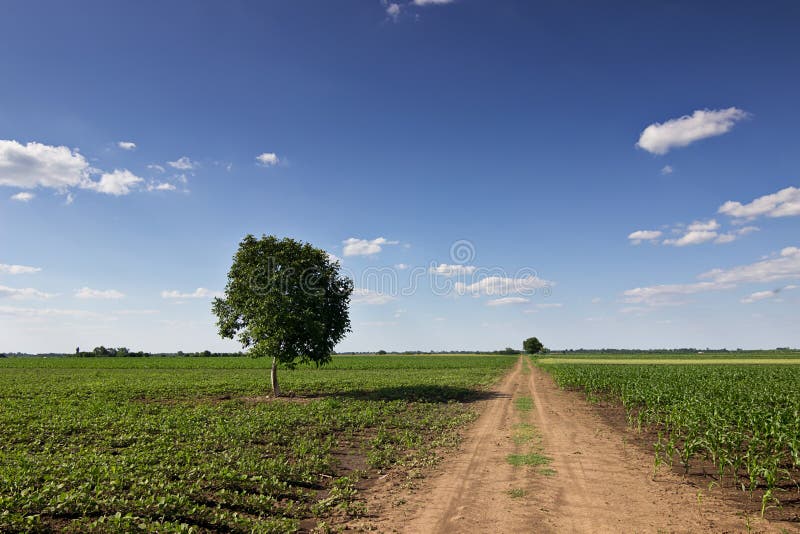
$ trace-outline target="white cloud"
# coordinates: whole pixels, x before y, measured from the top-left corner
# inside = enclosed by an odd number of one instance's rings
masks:
[[[442,5],[449,4],[454,2],[456,0],[413,0],[413,4],[417,6]]]
[[[35,194],[28,192],[20,192],[11,196],[10,199],[13,200],[26,203],[35,198]]]
[[[747,226],[739,229],[735,231],[721,234],[715,239],[714,243],[721,244],[729,243],[734,241],[740,237],[755,232],[759,230],[759,228],[754,226]]]
[[[669,165],[665,165],[660,171],[661,175],[668,175],[673,173],[674,171],[673,167]]]
[[[154,170],[160,173],[164,173],[166,170],[163,166],[156,164],[148,164],[147,167],[149,169]]]
[[[32,189],[38,187],[52,188],[61,191],[84,184],[89,179],[90,165],[83,155],[64,146],[50,146],[35,142],[29,142],[25,146],[13,140],[0,140],[0,186],[8,186],[26,189]]]
[[[13,288],[0,285],[0,298],[8,298],[16,300],[43,300],[52,298],[58,295],[43,292],[33,288]]]
[[[781,292],[788,290],[796,289],[798,287],[795,285],[789,285],[784,287],[778,288],[771,290],[755,292],[740,301],[747,304],[752,303],[763,300],[770,299],[774,299],[778,297]]]
[[[598,297],[594,297],[596,298],[592,298],[591,301],[592,304],[597,304],[602,302],[602,298]]]
[[[256,159],[261,165],[266,167],[278,165],[279,161],[278,156],[274,153],[267,153],[265,152],[256,157]]]
[[[407,264],[403,263],[399,263],[394,265],[395,269],[400,270],[407,270],[410,266]]]
[[[158,183],[160,182],[150,182],[147,187],[147,191],[176,191],[176,186],[170,183],[164,182]]]
[[[386,8],[386,12],[389,17],[396,21],[400,14],[401,10],[401,6],[396,3],[389,3]]]
[[[471,274],[476,270],[475,266],[455,264],[439,264],[439,265],[429,267],[429,273],[450,277],[460,275],[466,275]]]
[[[775,193],[762,196],[746,204],[733,201],[727,201],[719,208],[718,213],[727,215],[738,218],[751,220],[760,216],[764,216],[774,218],[800,215],[800,188],[791,187],[787,187]]]
[[[462,282],[456,282],[454,285],[455,291],[461,294],[469,293],[475,295],[483,294],[488,296],[517,293],[524,293],[533,291],[551,286],[554,283],[539,278],[536,276],[531,275],[518,278],[513,278],[497,276],[489,276],[471,284],[466,284]]]
[[[675,296],[683,296],[733,287],[732,285],[725,286],[714,282],[698,282],[687,284],[670,284],[636,288],[624,291],[624,300],[626,303],[639,304],[645,304],[649,306],[656,306],[673,305],[683,303],[674,301]]]
[[[735,233],[726,233],[718,235],[714,242],[714,243],[719,244],[726,244],[735,241],[737,237]]]
[[[165,290],[161,292],[161,297],[165,299],[183,299],[200,298],[223,297],[223,292],[212,291],[201,287],[190,293],[183,293],[177,290]]]
[[[168,161],[167,164],[172,167],[179,170],[192,170],[197,167],[197,163],[186,156],[183,156],[174,161]]]
[[[629,234],[628,238],[633,245],[638,245],[645,241],[654,241],[662,236],[662,232],[654,230],[639,230]]]
[[[706,221],[695,221],[688,226],[688,231],[714,231],[719,229],[720,227],[719,223],[714,219]]]
[[[352,302],[356,303],[372,305],[380,305],[385,304],[394,300],[393,296],[385,294],[365,288],[354,288],[352,295]]]
[[[667,239],[662,242],[666,245],[671,245],[679,247],[691,245],[697,245],[711,241],[717,238],[718,234],[716,231],[704,230],[690,230],[680,238],[676,239]]]
[[[662,155],[677,147],[683,147],[700,140],[724,134],[731,130],[736,122],[748,117],[749,113],[734,107],[718,110],[696,110],[692,115],[669,120],[663,123],[655,123],[648,126],[641,133],[637,146],[651,153]]]
[[[800,248],[794,247],[786,247],[781,251],[779,256],[766,259],[752,264],[726,269],[717,269],[701,274],[700,279],[708,279],[720,284],[761,283],[787,279],[800,279]]]
[[[486,304],[489,306],[500,306],[513,305],[524,304],[530,302],[530,299],[521,297],[505,297],[488,301]]]
[[[112,314],[117,315],[125,316],[134,315],[153,315],[161,313],[159,310],[151,309],[124,309],[112,311]]]
[[[134,188],[144,181],[143,179],[126,170],[121,170],[117,169],[110,173],[103,173],[99,182],[90,181],[83,186],[84,188],[111,195],[118,196],[127,195]]]
[[[666,245],[671,245],[679,247],[691,245],[696,245],[708,242],[717,239],[719,235],[717,231],[720,226],[716,220],[712,219],[707,221],[695,221],[688,226],[685,233],[682,237],[675,239],[667,239],[662,242]],[[724,240],[717,242],[728,242]]]
[[[129,141],[121,141],[117,143],[118,147],[124,150],[130,151],[136,149],[137,147],[136,143]]]
[[[74,296],[81,299],[120,299],[126,296],[122,293],[114,289],[104,290],[99,290],[86,287],[76,290]]]
[[[41,268],[29,266],[8,264],[0,264],[0,274],[9,274],[13,275],[24,274],[32,274],[41,271]]]
[[[24,308],[5,306],[0,306],[0,315],[21,318],[63,317],[68,317],[82,319],[102,319],[109,320],[108,316],[90,311],[69,309],[35,308]]]
[[[399,241],[390,241],[383,237],[379,237],[372,240],[361,239],[351,237],[344,241],[343,242],[343,256],[356,256],[360,255],[367,256],[379,253],[384,245],[397,245]]]
[[[785,247],[777,257],[771,257],[751,264],[739,266],[728,269],[715,269],[702,274],[698,278],[704,281],[686,284],[659,285],[647,287],[641,287],[628,290],[623,293],[625,302],[635,304],[644,304],[650,306],[660,306],[682,304],[675,298],[698,293],[731,289],[741,284],[756,283],[767,283],[782,280],[800,280],[800,247]]]
[[[127,170],[118,170],[108,173],[92,168],[85,157],[77,151],[64,146],[52,146],[31,142],[24,145],[12,140],[0,140],[0,186],[9,186],[24,189],[33,189],[39,187],[54,189],[67,195],[67,204],[71,203],[70,188],[80,188],[117,196],[127,194],[143,180]],[[17,200],[26,201],[34,197],[31,193],[21,193],[11,197]],[[95,181],[90,178],[94,174],[101,174],[100,181]]]
[[[541,309],[545,309],[562,308],[564,304],[560,303],[539,303],[541,304],[537,304],[537,307]]]

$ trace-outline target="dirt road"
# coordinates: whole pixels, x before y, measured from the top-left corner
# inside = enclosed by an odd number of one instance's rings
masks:
[[[670,472],[660,472],[654,481],[652,455],[626,443],[625,435],[609,426],[578,394],[557,389],[550,377],[521,358],[514,368],[495,388],[496,395],[487,401],[479,418],[469,429],[460,450],[447,458],[413,492],[379,484],[370,491],[368,506],[376,512],[370,525],[382,532],[430,533],[607,532],[746,532],[748,528],[755,532],[792,531],[791,525],[776,525],[745,516],[703,489],[695,487]],[[513,454],[517,458],[550,459],[548,465],[513,465],[508,461]]]

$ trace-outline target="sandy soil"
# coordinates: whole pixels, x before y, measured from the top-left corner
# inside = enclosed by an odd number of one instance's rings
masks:
[[[480,417],[467,431],[461,448],[441,462],[430,475],[411,489],[392,476],[379,480],[365,494],[370,517],[349,526],[387,532],[420,533],[619,532],[798,532],[796,525],[772,523],[745,515],[709,492],[666,470],[653,477],[652,455],[627,442],[624,434],[611,427],[579,394],[558,389],[548,375],[521,358],[515,367],[495,388],[495,395],[484,403]],[[531,466],[511,466],[507,460],[508,455],[529,453],[534,445],[553,461],[548,466],[554,473]],[[520,423],[532,424],[539,431],[535,443],[521,443],[513,437]],[[523,396],[533,400],[533,409],[527,411],[518,409],[514,402]]]

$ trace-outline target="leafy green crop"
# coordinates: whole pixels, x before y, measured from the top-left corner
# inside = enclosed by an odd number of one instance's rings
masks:
[[[548,364],[543,367],[551,373],[561,387],[584,389],[589,395],[605,394],[620,400],[627,411],[629,424],[638,428],[651,427],[659,432],[655,445],[656,465],[663,461],[671,463],[677,458],[688,472],[693,461],[703,459],[714,464],[721,480],[725,475],[733,477],[744,490],[763,489],[762,514],[769,503],[776,500],[775,490],[782,484],[797,485],[797,473],[800,468],[800,367],[785,365],[702,365],[624,365]]]
[[[284,388],[293,398],[265,399],[268,383],[267,361],[242,358],[96,358],[4,359],[0,364],[0,524],[1,532],[126,532],[133,531],[192,532],[286,532],[296,530],[304,519],[320,517],[337,509],[350,512],[357,470],[382,469],[432,456],[434,448],[455,438],[455,429],[473,416],[468,403],[515,362],[512,356],[397,356],[389,357],[335,357],[330,368],[284,370]]]

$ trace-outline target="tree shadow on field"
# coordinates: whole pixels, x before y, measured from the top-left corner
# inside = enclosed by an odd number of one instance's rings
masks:
[[[444,403],[452,402],[469,403],[498,398],[509,398],[509,395],[492,391],[461,387],[434,385],[407,385],[372,389],[356,390],[331,394],[331,397],[349,398],[363,400],[387,401],[400,400],[411,402]]]

